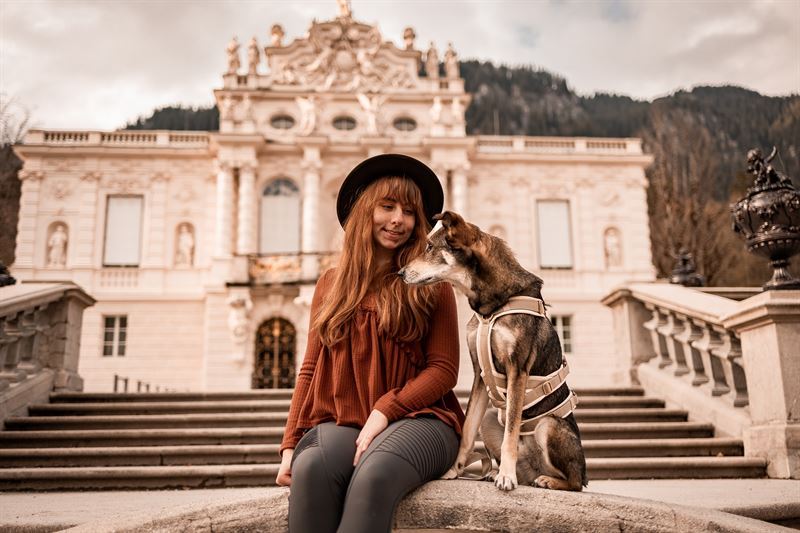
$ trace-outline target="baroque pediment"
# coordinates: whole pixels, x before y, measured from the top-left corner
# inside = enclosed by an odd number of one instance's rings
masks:
[[[392,42],[384,41],[377,27],[357,22],[348,17],[341,17],[332,21],[313,22],[306,38],[295,39],[289,46],[271,46],[266,48],[270,69],[270,79],[273,87],[281,85],[319,91],[350,92],[382,92],[388,90],[413,90],[419,86],[418,69],[420,54],[417,50],[399,50]]]

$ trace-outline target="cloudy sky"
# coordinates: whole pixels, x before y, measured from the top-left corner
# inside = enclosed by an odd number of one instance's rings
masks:
[[[462,58],[478,58],[515,65],[531,64],[564,76],[577,93],[614,92],[647,100],[698,84],[738,84],[774,96],[800,92],[800,0],[471,0],[352,0],[354,18],[378,25],[384,37],[400,45],[403,28],[411,25],[416,31],[418,49],[435,40],[440,52],[451,40]],[[304,35],[312,19],[329,20],[338,14],[336,0],[0,0],[0,91],[30,109],[37,128],[115,129],[159,106],[174,104],[207,105],[213,102],[212,89],[219,86],[226,63],[225,47],[234,34],[244,44],[254,35],[263,47],[273,23],[282,23],[288,40]]]

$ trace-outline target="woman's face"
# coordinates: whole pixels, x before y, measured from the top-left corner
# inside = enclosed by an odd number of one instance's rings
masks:
[[[415,217],[413,208],[393,199],[383,198],[375,207],[373,213],[372,235],[379,252],[393,252],[407,242],[411,236],[415,225]]]

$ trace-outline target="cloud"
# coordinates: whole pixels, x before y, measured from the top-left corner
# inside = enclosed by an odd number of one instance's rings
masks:
[[[739,84],[767,94],[800,93],[800,2],[792,0],[697,1],[693,2],[612,0],[607,2],[570,0],[423,1],[353,0],[353,14],[358,20],[377,24],[384,37],[400,45],[404,27],[415,27],[417,48],[425,49],[432,40],[441,52],[451,40],[461,58],[475,58],[510,64],[533,64],[564,76],[578,93],[615,92],[648,99],[700,84]],[[178,0],[1,0],[0,15],[0,89],[30,107],[41,127],[113,129],[159,106],[174,104],[208,105],[213,102],[212,90],[219,87],[226,64],[225,46],[237,34],[244,50],[252,35],[264,46],[273,23],[283,24],[287,42],[305,35],[312,19],[327,20],[337,16],[336,1]]]

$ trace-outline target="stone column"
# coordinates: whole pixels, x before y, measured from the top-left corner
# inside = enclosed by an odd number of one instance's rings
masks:
[[[302,272],[304,280],[315,280],[319,274],[319,263],[318,256],[309,254],[319,252],[319,209],[321,156],[319,147],[305,147],[302,165],[304,170],[303,189],[301,250],[303,254],[302,259]]]
[[[37,215],[39,208],[39,197],[44,173],[25,168],[18,173],[21,184],[21,191],[18,226],[17,243],[15,255],[15,269],[34,268],[34,258],[36,254],[36,246],[42,246],[41,252],[45,258],[44,264],[46,264],[46,234],[42,236],[42,242],[36,242]]]
[[[723,326],[734,331],[740,338],[748,391],[752,426],[744,433],[745,455],[762,457],[768,460],[767,472],[769,477],[800,479],[800,371],[800,290],[784,290],[780,291],[766,291],[738,303],[737,310],[722,319]]]
[[[247,162],[242,165],[239,170],[238,219],[237,254],[244,255],[256,253],[256,228],[255,226],[256,212],[255,172],[256,166],[255,162]]]
[[[450,203],[452,210],[459,214],[464,218],[469,220],[468,203],[468,189],[467,170],[470,168],[468,162],[456,167],[452,172],[451,195],[452,197]]]
[[[232,253],[233,199],[233,170],[229,162],[217,161],[216,195],[215,257],[220,258],[229,258]]]

